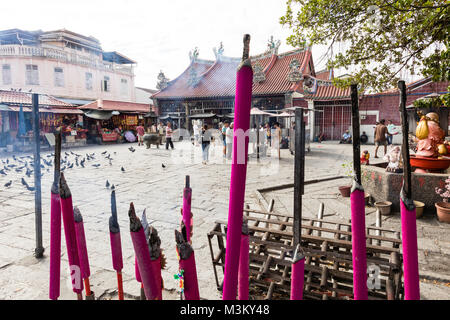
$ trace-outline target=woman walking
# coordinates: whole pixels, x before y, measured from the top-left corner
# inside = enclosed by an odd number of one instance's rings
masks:
[[[275,129],[272,141],[272,146],[275,151],[277,151],[279,160],[280,158],[280,147],[282,135],[280,126],[278,122],[276,122],[274,126],[275,126]]]
[[[208,163],[209,159],[209,151],[211,140],[211,134],[209,130],[208,132],[208,128],[206,124],[205,124],[202,129],[201,134],[202,158],[203,160],[202,163],[206,165]]]

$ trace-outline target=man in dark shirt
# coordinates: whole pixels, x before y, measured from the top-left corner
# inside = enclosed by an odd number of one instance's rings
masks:
[[[376,148],[375,149],[375,154],[374,158],[378,158],[377,154],[379,146],[382,145],[384,146],[384,155],[386,155],[387,151],[387,142],[386,135],[390,135],[386,126],[385,125],[385,120],[383,119],[375,126],[374,139]]]

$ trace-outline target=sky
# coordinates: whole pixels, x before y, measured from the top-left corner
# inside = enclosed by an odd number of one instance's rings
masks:
[[[181,0],[81,0],[73,1],[51,0],[2,0],[2,17],[0,21],[0,30],[16,28],[30,31],[37,30],[49,31],[64,28],[68,30],[98,39],[104,51],[116,51],[137,62],[135,69],[135,86],[155,89],[158,75],[161,69],[169,79],[173,79],[186,69],[189,63],[189,52],[198,46],[200,59],[215,60],[213,49],[223,42],[225,56],[238,57],[242,56],[242,38],[245,33],[251,34],[250,55],[263,53],[266,49],[269,38],[273,36],[275,40],[281,40],[280,53],[294,49],[285,42],[290,33],[289,29],[280,25],[279,19],[285,12],[286,0]],[[312,47],[317,71],[325,66],[325,61],[318,63],[326,48]]]

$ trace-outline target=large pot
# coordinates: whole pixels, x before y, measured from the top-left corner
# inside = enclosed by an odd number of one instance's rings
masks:
[[[413,201],[416,209],[416,218],[420,218],[422,217],[425,205],[423,202],[417,201],[415,200]]]
[[[450,203],[446,202],[438,202],[440,203],[435,203],[435,208],[436,206],[437,212],[438,220],[442,222],[450,223]]]
[[[341,192],[342,197],[350,197],[351,190],[351,186],[340,186],[339,188],[340,194]]]
[[[381,215],[391,215],[391,210],[392,202],[388,201],[379,201],[374,203],[375,207],[379,210]]]

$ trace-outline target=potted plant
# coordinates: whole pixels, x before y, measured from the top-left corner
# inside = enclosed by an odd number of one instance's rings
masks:
[[[443,202],[441,202],[435,203],[435,208],[436,206],[437,212],[438,220],[442,222],[450,223],[450,201],[449,203],[450,195],[450,177],[448,177],[445,181],[445,185],[444,189],[436,187],[435,190],[436,194],[437,194],[442,198]]]
[[[353,173],[353,162],[342,163],[342,167],[344,170],[344,174],[350,178],[350,183],[349,185],[339,186],[338,188],[343,198],[344,197],[350,197],[351,189],[352,185]]]

